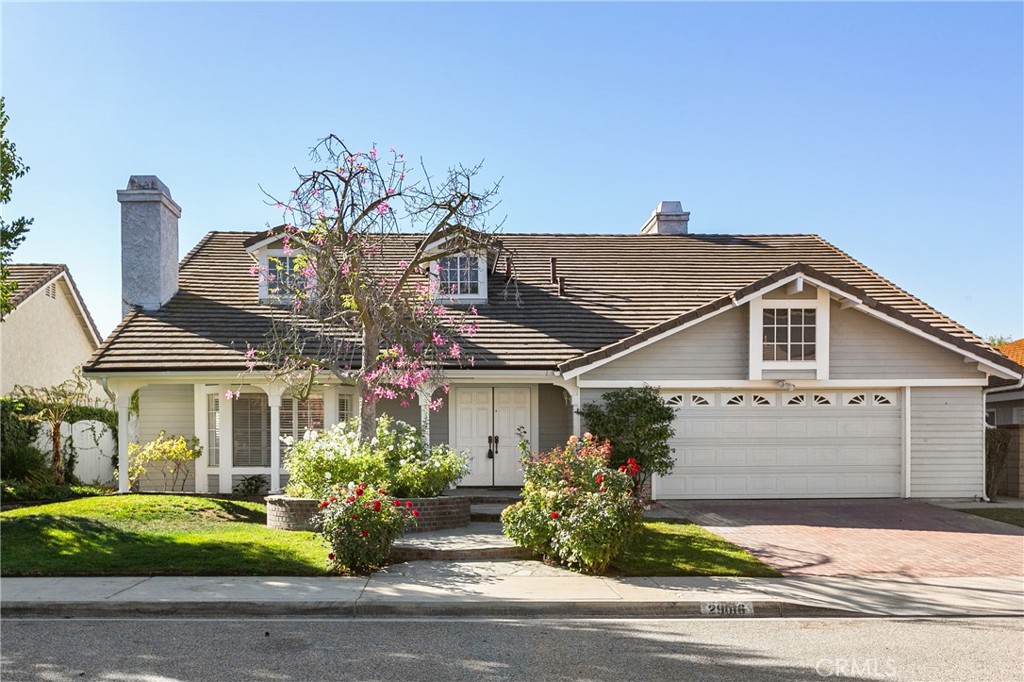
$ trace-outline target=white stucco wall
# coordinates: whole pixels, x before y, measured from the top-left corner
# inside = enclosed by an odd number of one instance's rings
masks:
[[[20,305],[0,323],[0,389],[3,395],[9,395],[17,385],[40,387],[56,385],[71,377],[74,369],[81,366],[95,349],[93,341],[81,324],[71,290],[66,281],[60,278],[56,284],[54,298],[47,295],[46,286]],[[91,393],[94,400],[107,402],[108,398],[100,385],[95,383]]]

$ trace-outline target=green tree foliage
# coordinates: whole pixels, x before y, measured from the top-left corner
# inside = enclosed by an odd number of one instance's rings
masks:
[[[989,335],[984,339],[993,347],[997,347],[1005,344],[1010,342],[1014,340],[1011,336],[1007,335]]]
[[[623,466],[631,457],[639,464],[640,470],[636,477],[636,494],[640,495],[652,474],[666,475],[672,471],[674,465],[673,450],[667,442],[676,434],[672,425],[675,418],[675,412],[655,389],[649,386],[611,391],[602,395],[603,404],[587,403],[578,410],[588,427],[598,439],[607,439],[612,443],[611,466]]]
[[[18,284],[10,280],[8,268],[15,250],[25,238],[33,219],[22,216],[9,221],[0,214],[0,320],[11,311],[10,299]],[[8,138],[6,130],[9,118],[6,112],[4,98],[0,96],[0,205],[5,206],[11,201],[13,181],[24,176],[29,169],[17,154],[15,144]]]

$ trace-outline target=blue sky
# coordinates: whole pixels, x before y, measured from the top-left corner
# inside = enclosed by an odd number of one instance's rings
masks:
[[[980,334],[1024,335],[1024,14],[1021,3],[549,4],[15,4],[2,4],[2,88],[11,122],[8,131],[32,171],[15,185],[10,215],[30,214],[36,222],[15,261],[68,263],[104,335],[120,318],[119,209],[115,193],[132,174],[158,174],[182,207],[180,246],[183,255],[209,230],[259,229],[280,221],[259,188],[284,195],[315,140],[332,131],[358,147],[393,145],[439,172],[452,163],[485,160],[485,178],[500,179],[505,231],[636,232],[659,200],[679,199],[691,213],[691,231],[726,233],[817,233]]]

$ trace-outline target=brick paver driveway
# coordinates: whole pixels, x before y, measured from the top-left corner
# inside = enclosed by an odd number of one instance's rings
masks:
[[[921,502],[905,500],[762,500],[754,501],[665,501],[664,506],[741,546],[786,575],[900,577],[1024,575],[1024,529]]]

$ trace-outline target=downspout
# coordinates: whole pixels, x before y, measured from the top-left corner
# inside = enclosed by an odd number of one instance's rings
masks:
[[[983,399],[987,407],[987,398],[990,393],[1010,392],[1024,388],[1024,377],[1023,375],[1016,385],[983,389]],[[987,497],[987,491],[983,490],[981,497],[984,502],[991,502],[991,499]],[[986,429],[993,428],[997,428],[994,426],[990,426],[985,420],[984,422]]]

